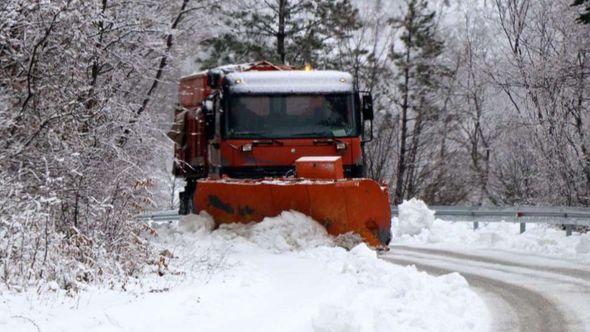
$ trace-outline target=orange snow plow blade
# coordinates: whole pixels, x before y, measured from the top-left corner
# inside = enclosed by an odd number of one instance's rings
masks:
[[[213,217],[217,225],[225,223],[240,223],[259,222],[266,217],[274,217],[287,210],[296,210],[311,217],[326,228],[329,234],[338,235],[353,232],[361,236],[368,245],[377,248],[387,247],[391,238],[390,225],[391,221],[389,201],[387,190],[374,181],[368,179],[312,180],[295,179],[289,180],[243,180],[225,179],[223,180],[198,180],[194,200],[194,209],[196,213],[206,211]]]

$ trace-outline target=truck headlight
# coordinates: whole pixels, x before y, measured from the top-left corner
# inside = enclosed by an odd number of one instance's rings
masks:
[[[342,142],[336,142],[336,149],[337,151],[341,151],[346,149],[346,143]]]
[[[241,150],[244,152],[248,152],[252,151],[253,146],[251,145],[253,144],[247,143],[249,144],[245,144],[241,146]]]

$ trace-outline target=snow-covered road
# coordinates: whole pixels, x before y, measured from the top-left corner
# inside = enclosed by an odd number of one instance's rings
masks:
[[[491,312],[493,320],[493,331],[590,331],[590,266],[576,262],[536,255],[494,250],[448,250],[414,246],[392,246],[391,251],[380,256],[385,260],[402,265],[414,265],[420,270],[436,275],[459,272],[486,301]]]

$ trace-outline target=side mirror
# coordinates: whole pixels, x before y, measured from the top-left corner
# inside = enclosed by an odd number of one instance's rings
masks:
[[[220,71],[216,70],[209,70],[207,73],[207,84],[210,88],[215,89],[219,88],[219,84],[221,80],[222,73]]]
[[[363,119],[366,120],[373,120],[374,116],[373,105],[373,100],[372,95],[370,93],[362,95],[362,107]]]
[[[203,101],[201,108],[204,117],[205,133],[206,139],[209,140],[213,139],[215,135],[215,117],[214,100],[210,99],[206,99],[208,100]]]
[[[372,94],[367,91],[359,91],[357,102],[361,102],[362,120],[361,126],[362,130],[362,136],[363,138],[361,142],[362,145],[369,142],[373,141],[373,121],[374,117],[373,102]],[[365,121],[369,121],[370,128],[369,131],[370,134],[368,138],[365,138]]]

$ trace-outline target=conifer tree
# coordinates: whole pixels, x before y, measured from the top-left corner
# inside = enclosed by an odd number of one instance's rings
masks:
[[[590,0],[574,0],[574,2],[571,6],[584,6],[584,10],[583,11],[580,15],[577,20],[579,23],[586,24],[590,24]]]
[[[250,1],[243,7],[225,12],[227,31],[213,38],[207,40],[202,44],[208,49],[207,56],[197,60],[205,68],[223,64],[265,60],[281,64],[301,65],[307,63],[316,64],[329,57],[330,43],[338,40],[350,38],[351,31],[358,27],[357,12],[349,0],[270,0],[260,5],[257,1]]]
[[[397,78],[401,101],[397,102],[400,110],[400,138],[397,167],[395,195],[394,199],[396,203],[401,203],[405,197],[415,194],[415,178],[417,169],[416,165],[419,149],[422,144],[420,140],[427,122],[436,116],[435,94],[437,87],[438,76],[444,72],[437,62],[437,58],[441,55],[443,48],[443,43],[437,39],[434,19],[435,12],[429,10],[427,0],[408,0],[405,15],[402,20],[392,20],[391,23],[396,25],[401,31],[402,49],[398,51],[394,48],[390,55],[398,71]]]

